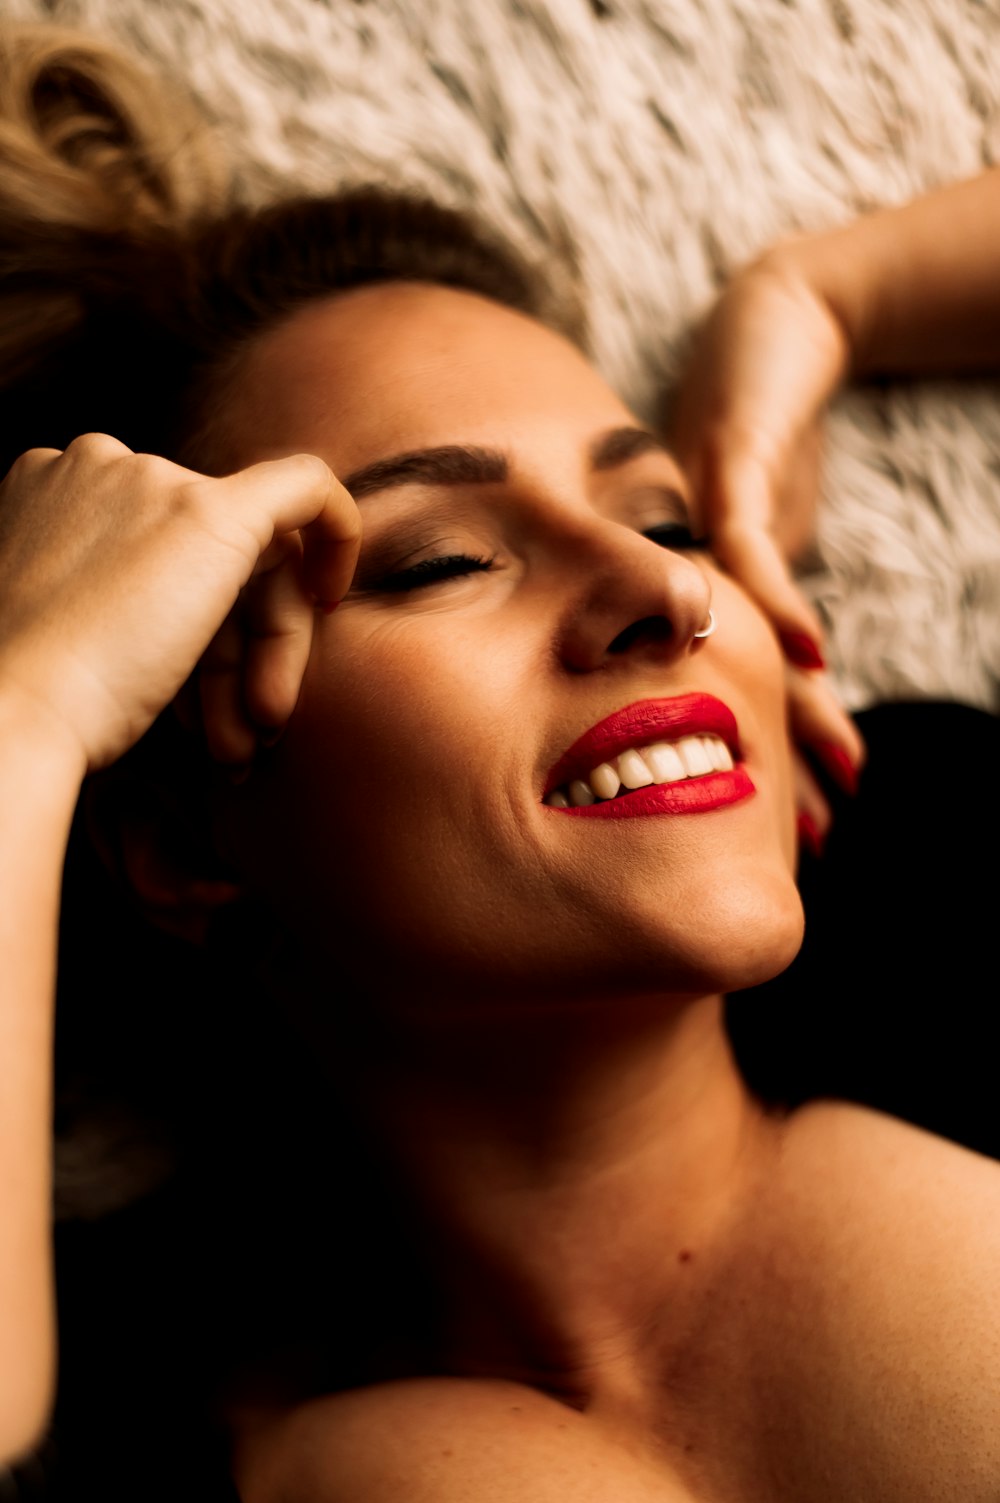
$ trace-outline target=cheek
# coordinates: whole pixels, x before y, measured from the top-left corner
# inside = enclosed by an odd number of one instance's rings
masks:
[[[338,977],[347,969],[365,981],[377,973],[411,987],[421,969],[439,984],[518,972],[556,986],[574,964],[573,984],[620,983],[626,955],[649,981],[667,975],[682,948],[690,975],[714,977],[722,934],[732,942],[737,975],[762,962],[756,953],[795,893],[790,880],[793,828],[782,658],[770,628],[728,581],[719,579],[720,631],[698,660],[698,684],[732,705],[760,764],[761,798],[715,846],[700,825],[603,832],[599,863],[582,832],[538,818],[536,764],[561,687],[551,681],[551,640],[533,617],[413,612],[367,625],[360,613],[332,619],[317,640],[298,708],[284,736],[246,786],[239,865],[290,926],[325,954]]]
[[[353,801],[344,795],[361,788],[378,790],[380,804],[415,801],[446,785],[458,799],[487,775],[498,744],[497,730],[516,700],[517,657],[487,630],[466,618],[459,624],[442,615],[393,619],[366,630],[330,632],[317,643],[304,684],[299,708],[288,733],[289,752],[296,757],[296,773],[321,801],[339,791],[342,815],[348,815]]]
[[[447,946],[468,926],[483,885],[483,849],[497,851],[500,863],[518,840],[518,801],[530,787],[530,737],[516,735],[525,718],[526,643],[500,636],[495,626],[465,615],[460,625],[443,613],[391,618],[365,630],[361,622],[333,620],[316,643],[296,713],[273,753],[269,770],[256,789],[251,833],[243,842],[243,864],[255,882],[295,920],[322,934],[334,921],[349,935],[370,943],[392,934],[394,945],[429,945],[435,932]]]

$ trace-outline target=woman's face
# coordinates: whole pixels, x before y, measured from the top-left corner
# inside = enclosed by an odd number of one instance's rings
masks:
[[[235,464],[304,451],[320,455],[357,496],[365,537],[353,589],[336,612],[320,621],[298,708],[279,745],[264,756],[225,814],[226,841],[249,878],[311,949],[321,973],[379,993],[449,1006],[460,996],[531,1001],[610,994],[733,989],[771,976],[791,959],[800,939],[782,664],[772,631],[742,591],[685,541],[684,484],[676,466],[572,345],[526,317],[473,295],[415,283],[358,290],[302,310],[254,347],[225,418]],[[730,743],[740,766],[677,782],[674,752],[651,757],[671,780],[575,812],[549,800],[603,761],[632,778],[637,764],[615,761],[627,750],[668,743],[697,772],[692,738],[702,733]],[[711,606],[718,629],[700,639]]]

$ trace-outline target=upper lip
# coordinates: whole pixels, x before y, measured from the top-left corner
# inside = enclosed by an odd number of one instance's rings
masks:
[[[637,747],[663,740],[675,740],[687,735],[716,734],[726,743],[735,760],[740,759],[737,721],[731,710],[720,700],[703,692],[638,701],[614,712],[583,733],[559,759],[547,776],[543,796],[578,777],[586,778],[593,769],[631,747]]]

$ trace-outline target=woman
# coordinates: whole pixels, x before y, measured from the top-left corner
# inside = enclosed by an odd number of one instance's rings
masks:
[[[999,1192],[995,1165],[877,1114],[829,1101],[771,1115],[748,1090],[724,1038],[721,997],[782,970],[800,943],[787,674],[799,723],[829,723],[813,677],[786,665],[771,627],[742,589],[693,544],[681,470],[562,335],[468,276],[425,275],[408,236],[406,254],[376,281],[287,299],[197,377],[177,466],[97,436],[18,460],[3,490],[2,632],[5,943],[11,987],[3,1028],[13,1071],[3,1177],[10,1187],[3,1259],[5,1449],[15,1451],[37,1427],[51,1373],[44,1160],[48,1024],[60,858],[83,777],[114,763],[184,687],[195,664],[205,747],[225,773],[206,787],[212,841],[198,844],[157,814],[121,830],[120,857],[136,895],[159,922],[201,940],[225,910],[251,904],[268,985],[312,1044],[343,1108],[375,1145],[426,1268],[431,1320],[402,1316],[373,1348],[357,1385],[333,1393],[248,1382],[228,1396],[236,1479],[244,1498],[536,1498],[994,1498],[996,1491]],[[386,221],[370,199],[362,235],[398,249],[398,205]],[[249,240],[247,265],[266,266],[280,214]],[[361,1298],[376,1322],[383,1289]]]

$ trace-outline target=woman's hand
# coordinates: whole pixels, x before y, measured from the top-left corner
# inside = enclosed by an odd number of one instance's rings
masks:
[[[86,771],[107,765],[127,750],[180,691],[204,654],[197,690],[209,751],[217,760],[238,766],[249,762],[258,736],[278,731],[294,708],[310,647],[316,605],[335,603],[347,592],[362,532],[357,507],[320,459],[305,455],[259,464],[223,479],[208,478],[156,457],[134,454],[108,435],[86,435],[64,451],[34,450],[19,458],[0,487],[0,693],[17,698],[80,750]],[[195,689],[187,687],[188,713]]]
[[[89,435],[58,451],[36,449],[18,459],[0,488],[0,951],[0,1058],[3,1062],[0,1162],[0,1467],[35,1443],[51,1408],[56,1328],[51,1273],[51,1056],[60,875],[81,777],[121,756],[175,697],[198,663],[203,723],[210,753],[237,766],[250,760],[259,731],[278,729],[294,707],[310,646],[316,603],[338,600],[350,583],[361,532],[357,507],[319,459],[306,455],[258,465],[223,479],[209,479],[160,459],[132,453],[109,436]]]
[[[825,406],[847,373],[851,355],[846,334],[831,309],[779,249],[738,275],[719,298],[698,334],[681,386],[673,423],[672,448],[687,473],[700,517],[719,561],[755,597],[781,634],[791,660],[804,667],[816,666],[805,637],[818,650],[821,626],[792,580],[787,561],[805,546],[812,534],[817,490],[821,419]]]
[[[772,620],[790,664],[790,701],[793,732],[840,787],[852,792],[864,750],[857,731],[817,671],[823,667],[821,625],[793,580],[789,564],[813,533],[823,411],[848,371],[852,356],[848,335],[834,312],[796,263],[794,251],[778,248],[737,276],[720,297],[700,330],[681,386],[672,426],[672,448],[688,475],[701,529],[709,535],[717,561],[745,587]],[[800,808],[822,839],[830,813],[804,758],[799,766]]]

